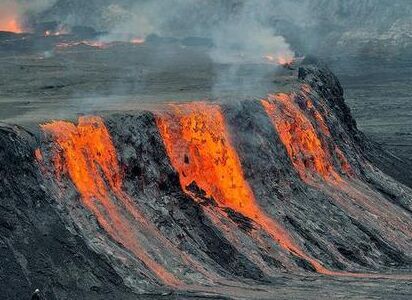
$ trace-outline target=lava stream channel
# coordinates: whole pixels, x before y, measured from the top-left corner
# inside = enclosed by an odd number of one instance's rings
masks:
[[[224,116],[219,105],[202,102],[194,102],[182,104],[169,104],[168,109],[156,114],[156,121],[168,155],[174,168],[178,171],[181,187],[188,194],[195,197],[189,187],[194,181],[209,197],[213,197],[220,206],[232,209],[255,221],[282,247],[294,255],[310,263],[318,273],[333,274],[316,260],[305,253],[292,239],[283,227],[264,213],[258,205],[251,189],[244,177],[239,157],[231,143],[231,138],[226,126]]]
[[[122,191],[122,180],[120,167],[117,160],[117,154],[109,133],[103,121],[99,116],[80,117],[77,126],[69,122],[63,121],[57,121],[42,125],[43,131],[51,136],[58,147],[53,158],[53,162],[57,177],[61,181],[63,175],[67,172],[81,196],[81,200],[84,206],[93,213],[104,230],[116,241],[122,244],[150,269],[162,282],[170,286],[177,286],[181,283],[162,266],[146,253],[133,229],[136,225],[132,222],[144,222],[143,217],[131,203],[131,199]]]

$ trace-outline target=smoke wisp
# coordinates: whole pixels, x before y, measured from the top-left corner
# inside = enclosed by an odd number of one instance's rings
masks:
[[[127,9],[118,4],[109,6],[105,11],[105,15],[112,27],[109,34],[103,38],[107,40],[121,40],[128,39],[132,36],[138,36],[144,38],[152,34],[167,37],[181,38],[191,36],[203,37],[212,40],[213,48],[210,53],[213,60],[218,63],[257,63],[265,61],[265,57],[272,56],[276,57],[281,56],[293,57],[293,52],[282,36],[276,36],[271,23],[273,2],[267,0],[229,1],[224,2],[220,1],[175,0],[167,1],[153,0],[140,2]]]

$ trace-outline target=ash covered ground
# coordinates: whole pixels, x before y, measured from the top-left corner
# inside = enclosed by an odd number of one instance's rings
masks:
[[[312,43],[302,45],[299,34],[286,35],[294,45],[277,36],[285,24],[299,24],[295,18],[275,19],[265,13],[255,17],[263,19],[256,23],[246,12],[258,2],[238,1],[202,6],[202,14],[183,19],[191,10],[176,10],[179,0],[165,6],[173,18],[158,16],[163,22],[144,23],[141,19],[159,12],[158,0],[136,11],[129,1],[117,1],[114,7],[107,3],[97,9],[94,0],[83,6],[77,1],[46,1],[40,6],[32,6],[21,23],[4,23],[11,29],[28,33],[0,32],[0,220],[1,288],[6,299],[26,299],[38,288],[44,299],[170,299],[308,299],[333,298],[410,299],[412,292],[412,211],[411,114],[409,87],[410,62],[407,57],[387,56],[395,47],[397,55],[409,49],[408,38],[397,34],[399,28],[408,29],[393,7],[379,31],[359,38],[358,27],[345,24],[362,18],[372,6],[376,15],[368,25],[373,26],[384,12],[371,2],[355,7],[359,14],[351,16],[347,6],[336,6],[332,0],[327,7],[340,22],[320,44],[324,49],[318,53],[327,64],[304,52],[315,49]],[[206,21],[208,37],[194,35],[187,27],[196,16],[199,22],[211,11],[220,11],[213,23],[234,12],[235,17],[217,31]],[[119,8],[123,5],[134,13],[133,22],[156,34],[130,32],[129,14]],[[305,32],[313,39],[314,24],[309,24]],[[113,13],[118,16],[116,30],[107,26],[113,22]],[[176,35],[166,34],[165,28],[174,33],[179,26],[186,29]],[[305,7],[317,10],[322,0]],[[281,1],[285,10],[295,1]],[[68,12],[77,18],[58,19]],[[331,45],[331,37],[339,36],[336,46]],[[256,11],[272,2],[263,0]],[[238,32],[242,32],[249,40],[239,40]],[[268,19],[275,30],[268,32]],[[173,28],[170,21],[181,21]]]

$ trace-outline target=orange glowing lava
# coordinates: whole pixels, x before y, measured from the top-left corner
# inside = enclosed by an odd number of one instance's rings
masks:
[[[158,114],[156,118],[157,124],[168,154],[172,164],[179,173],[180,184],[187,193],[191,194],[186,187],[194,181],[209,195],[213,197],[220,206],[228,207],[252,219],[257,223],[278,242],[281,247],[301,258],[311,263],[318,272],[324,273],[328,272],[320,263],[307,255],[292,239],[283,227],[265,214],[258,205],[251,189],[244,177],[239,157],[231,143],[230,135],[226,128],[224,117],[219,106],[215,104],[209,104],[201,102],[194,103],[169,105],[171,111]]]
[[[294,63],[295,59],[295,57],[291,54],[282,54],[277,56],[271,55],[267,55],[263,57],[267,62],[280,65],[283,66],[290,66]]]
[[[173,110],[173,114],[164,114],[157,119],[157,123],[165,142],[166,147],[173,164],[181,174],[180,178],[181,184],[184,189],[193,181],[199,184],[201,188],[205,190],[208,195],[213,197],[221,204],[232,208],[248,215],[255,210],[252,199],[253,195],[249,186],[244,179],[239,160],[229,141],[222,113],[218,105],[209,105],[204,103],[181,105],[169,105]]]
[[[23,31],[19,21],[18,22],[17,18],[10,17],[6,17],[6,18],[2,20],[0,18],[0,31],[4,31],[16,33],[22,33]]]
[[[277,61],[279,65],[286,66],[292,65],[294,61],[294,57],[291,55],[281,55],[277,57]]]
[[[335,171],[331,156],[326,147],[322,143],[314,127],[308,118],[293,101],[294,95],[283,94],[279,94],[274,96],[270,96],[267,100],[262,100],[261,102],[274,125],[282,142],[286,148],[288,155],[301,178],[306,182],[316,180],[318,175],[322,178],[329,181],[339,181],[340,175]],[[327,133],[329,132],[320,114],[315,114],[315,118],[324,125],[320,127]]]
[[[140,244],[133,229],[135,221],[142,221],[143,217],[126,194],[122,190],[122,180],[120,167],[117,160],[117,154],[108,131],[100,117],[80,117],[78,125],[63,121],[57,121],[42,125],[42,129],[53,138],[57,148],[53,161],[57,177],[61,179],[67,173],[81,196],[82,204],[95,215],[99,223],[112,238],[127,248],[150,269],[160,280],[169,285],[174,286],[178,285],[178,280],[146,253],[144,249]],[[40,155],[36,151],[36,156]]]
[[[35,155],[36,160],[40,162],[43,160],[43,157],[40,149],[38,148],[36,148],[34,153]]]
[[[0,3],[0,31],[4,31],[16,33],[21,33],[23,32],[21,15],[21,11],[19,3],[13,0],[2,0]]]
[[[297,94],[283,94],[271,95],[265,100],[260,100],[278,133],[281,140],[294,167],[304,182],[321,189],[335,199],[340,206],[355,216],[359,216],[359,208],[364,212],[371,212],[384,223],[388,219],[396,222],[386,222],[386,226],[393,226],[392,223],[396,224],[395,230],[408,234],[411,230],[404,226],[408,222],[401,216],[392,214],[389,204],[379,197],[365,194],[366,189],[358,190],[354,180],[350,183],[348,178],[341,177],[339,171],[349,175],[353,175],[353,170],[341,149],[336,145],[328,147],[324,141],[326,137],[330,139],[331,135],[323,117],[315,107],[312,101],[308,97],[311,89],[305,84],[302,88],[305,104],[301,107],[295,102]],[[410,276],[373,274],[342,272],[324,270],[323,274],[363,278],[410,278]],[[319,179],[331,184],[319,186]],[[333,152],[337,164],[333,164]],[[356,202],[356,206],[352,204],[352,198]],[[338,193],[344,191],[343,197]]]
[[[132,38],[130,41],[130,43],[137,45],[142,44],[146,41],[142,38]]]

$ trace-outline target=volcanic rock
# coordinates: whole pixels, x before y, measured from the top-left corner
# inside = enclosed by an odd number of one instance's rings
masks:
[[[175,296],[190,298],[230,297],[240,298],[307,297],[307,290],[318,296],[320,287],[349,296],[380,296],[384,290],[395,299],[408,289],[411,267],[412,189],[400,183],[406,176],[395,159],[366,138],[358,129],[343,98],[343,90],[335,76],[323,64],[307,59],[300,66],[288,93],[274,93],[265,99],[221,103],[193,102],[186,104],[167,104],[160,110],[120,112],[81,117],[78,122],[56,121],[43,124],[32,132],[19,126],[0,124],[0,220],[2,265],[0,269],[1,289],[7,299],[26,298],[37,288],[49,299],[75,298],[122,298]],[[397,284],[405,284],[399,292],[392,288]],[[357,280],[370,283],[359,287]]]

